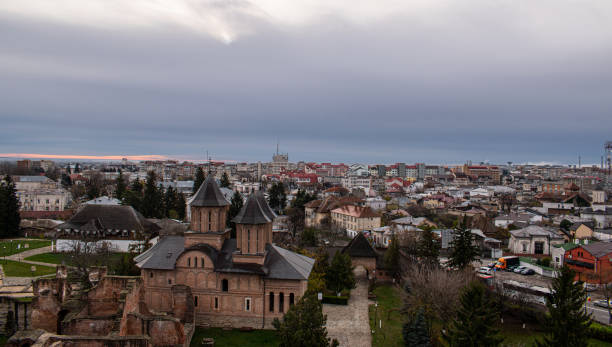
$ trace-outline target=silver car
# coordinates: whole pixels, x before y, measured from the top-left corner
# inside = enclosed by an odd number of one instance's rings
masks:
[[[518,267],[514,269],[514,273],[519,273],[519,275],[522,271],[527,269],[527,267],[525,266],[518,266]]]

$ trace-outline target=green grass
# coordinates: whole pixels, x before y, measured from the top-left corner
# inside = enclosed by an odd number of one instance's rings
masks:
[[[523,329],[519,326],[502,326],[501,335],[505,338],[503,342],[503,346],[531,346],[535,345],[535,342],[539,340],[541,341],[545,335],[544,332],[530,328]],[[604,341],[593,339],[589,339],[589,347],[610,347],[612,344]]]
[[[378,308],[373,305],[369,306],[369,320],[371,329],[375,331],[372,336],[372,346],[404,346],[402,332],[403,318],[399,310],[402,306],[399,290],[395,287],[390,285],[383,285],[375,288],[373,292],[377,297]],[[382,320],[382,330],[379,326],[379,320]]]
[[[244,332],[239,330],[224,330],[220,328],[211,328],[207,329],[197,328],[191,341],[190,346],[195,347],[200,346],[202,339],[206,337],[214,338],[215,342],[215,347],[222,347],[239,346],[243,347],[270,346],[278,346],[280,342],[275,330],[256,330],[248,332]]]
[[[5,345],[8,339],[8,337],[3,335],[0,335],[0,347],[6,346]]]
[[[69,254],[65,253],[42,253],[25,258],[25,260],[41,262],[55,264],[62,264],[62,261],[64,261],[66,265],[72,265],[69,258]],[[109,263],[120,260],[124,253],[112,253],[109,260]]]
[[[14,240],[12,241],[8,240],[0,241],[0,257],[7,256],[23,252],[28,250],[35,249],[43,247],[51,246],[51,241],[45,240]],[[24,248],[26,244],[28,244],[28,248]]]
[[[10,277],[32,277],[53,274],[56,272],[56,269],[52,267],[38,265],[34,265],[36,267],[36,271],[33,274],[30,267],[34,266],[31,264],[8,260],[0,260],[0,264],[2,264],[5,276]]]

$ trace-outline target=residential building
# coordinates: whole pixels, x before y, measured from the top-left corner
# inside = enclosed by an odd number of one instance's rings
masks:
[[[524,228],[510,231],[511,237],[510,235],[509,248],[511,253],[518,254],[533,254],[537,255],[541,254],[548,255],[552,254],[552,246],[555,244],[560,244],[564,243],[563,237],[555,232],[536,225],[531,225]]]
[[[369,207],[350,205],[347,205],[331,210],[331,221],[333,225],[345,229],[359,232],[360,231],[372,230],[381,226],[381,216]]]
[[[584,244],[569,250],[565,253],[564,262],[572,269],[576,272],[576,280],[596,284],[607,284],[612,282],[612,243],[606,242],[593,242]]]

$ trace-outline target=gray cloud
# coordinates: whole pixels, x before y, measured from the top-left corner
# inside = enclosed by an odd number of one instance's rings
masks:
[[[0,130],[0,152],[99,154],[159,154],[199,157],[205,148],[223,158],[239,160],[268,160],[278,138],[293,160],[363,162],[418,161],[456,163],[466,160],[575,162],[579,153],[584,161],[597,162],[612,127],[612,23],[612,4],[592,0],[577,5],[567,1],[517,5],[513,2],[465,1],[461,4],[440,0],[431,8],[417,1],[414,8],[400,6],[398,12],[384,12],[361,16],[356,8],[343,15],[335,9],[324,8],[298,17],[283,17],[247,2],[236,3],[247,10],[224,9],[220,25],[233,33],[230,45],[207,26],[180,25],[120,26],[107,28],[38,15],[0,9],[0,117],[4,126]],[[193,10],[198,13],[207,12],[209,6]]]

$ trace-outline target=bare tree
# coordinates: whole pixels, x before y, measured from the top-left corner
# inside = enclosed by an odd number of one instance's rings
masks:
[[[93,268],[101,266],[105,266],[109,264],[113,250],[109,242],[99,241],[93,238],[84,238],[77,240],[72,240],[68,250],[66,260],[71,269],[69,276],[72,280],[79,283],[83,289],[89,288],[93,285],[90,276]]]

